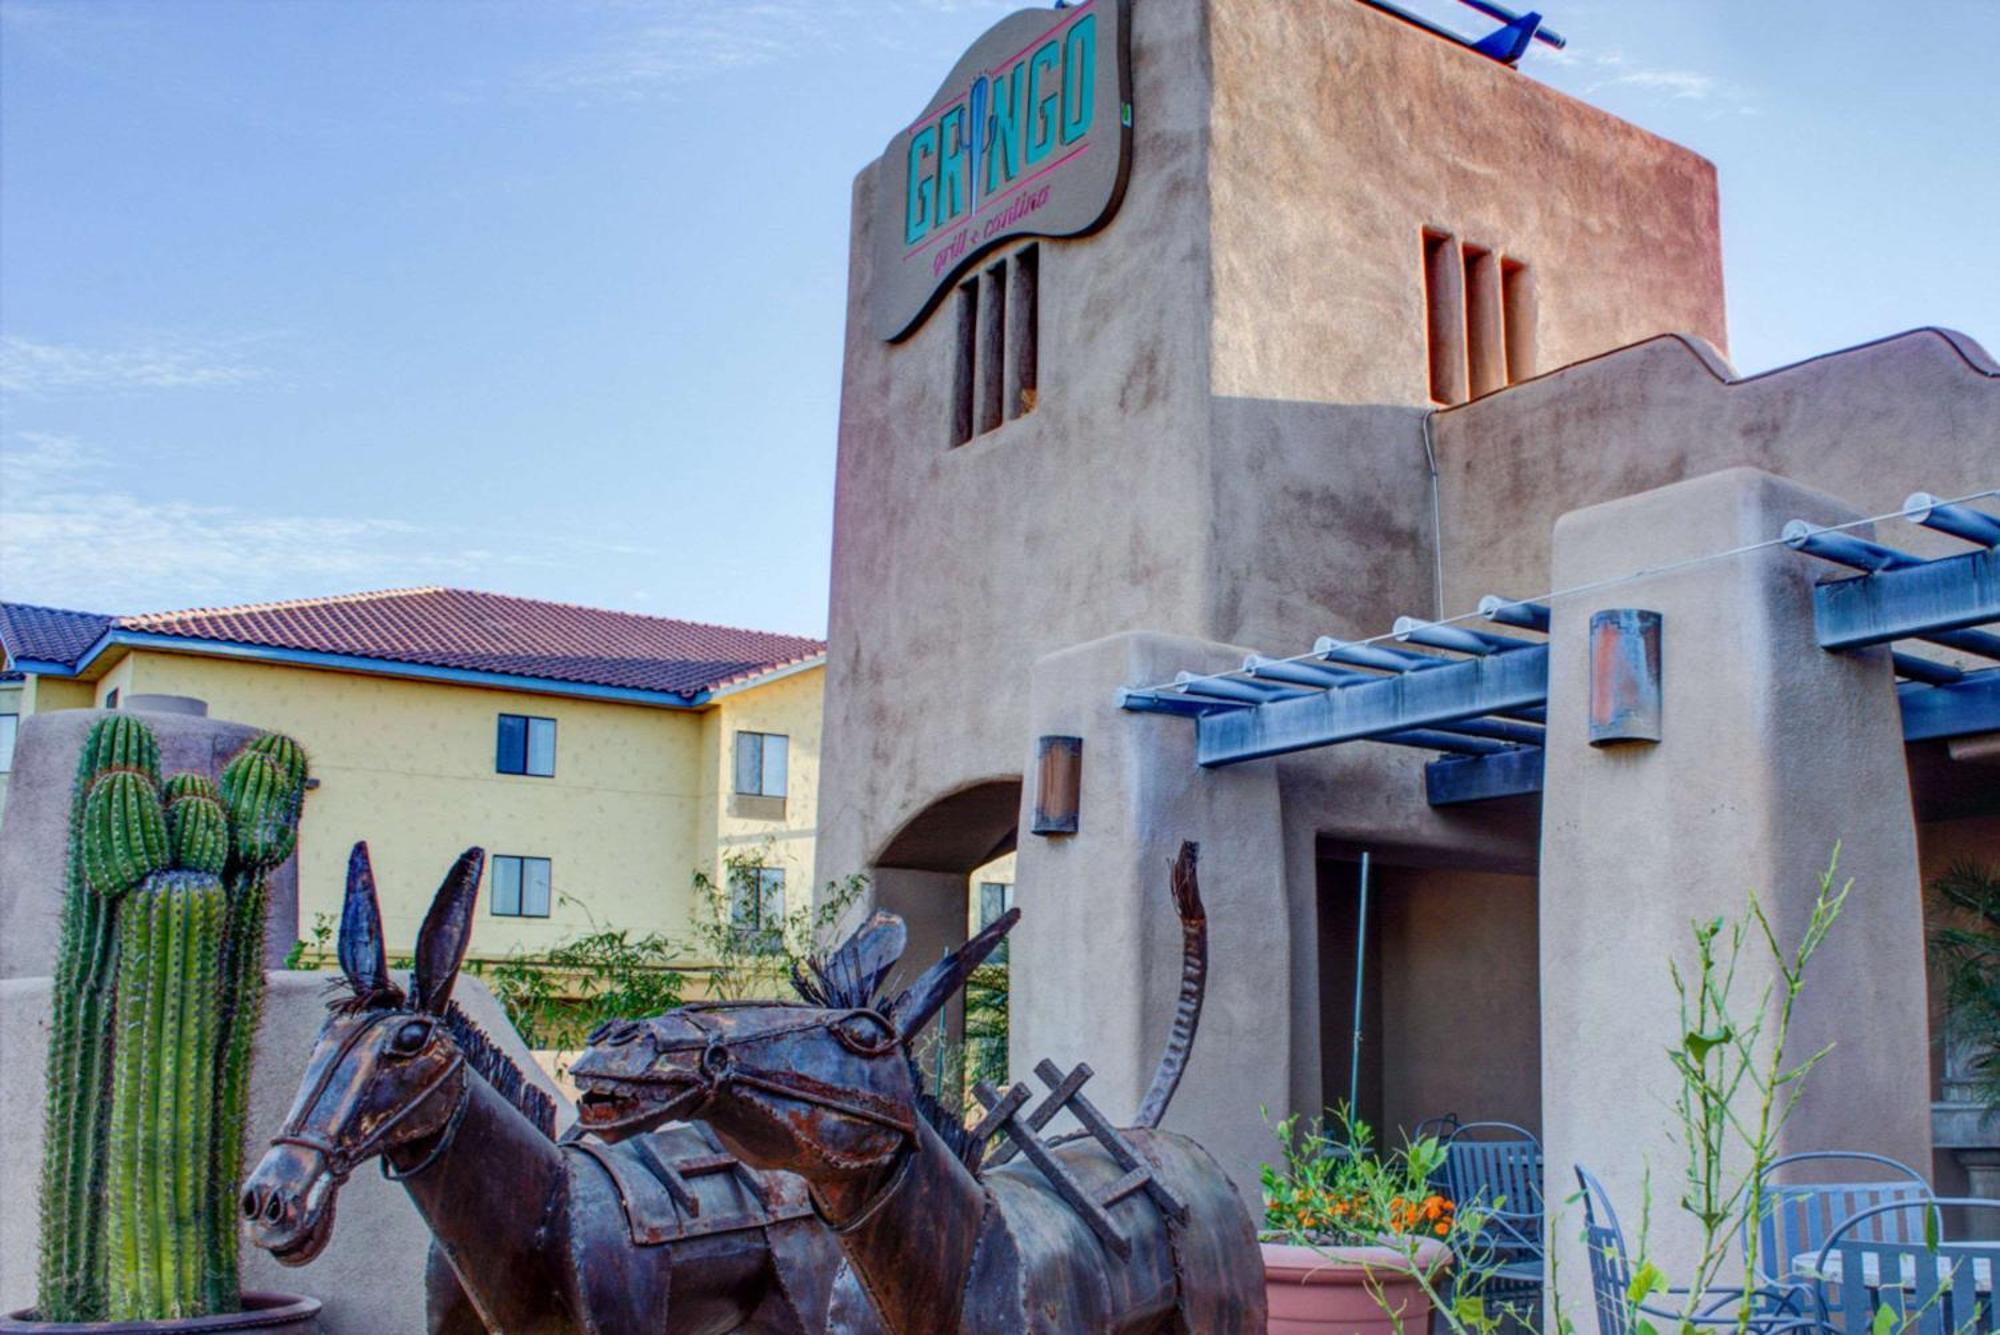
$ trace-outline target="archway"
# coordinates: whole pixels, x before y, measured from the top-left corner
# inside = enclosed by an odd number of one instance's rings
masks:
[[[1022,785],[1020,776],[1004,776],[977,783],[936,800],[905,824],[874,859],[871,871],[876,906],[900,914],[909,929],[909,944],[890,987],[903,987],[947,951],[962,945],[981,916],[1010,899],[1011,859],[1017,841]],[[952,1071],[926,1072],[941,1086],[963,1078],[962,1055],[967,1041],[964,996],[953,997],[940,1014],[942,1048],[933,1042],[925,1051],[952,1053]],[[973,885],[977,875],[984,890]]]

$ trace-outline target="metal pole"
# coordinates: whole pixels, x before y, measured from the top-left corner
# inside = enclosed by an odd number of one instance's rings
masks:
[[[1356,953],[1355,980],[1349,1090],[1347,1104],[1350,1117],[1356,1114],[1358,1103],[1358,1088],[1363,1016],[1363,995],[1370,872],[1370,854],[1365,850],[1361,856],[1359,875],[1359,908]]]

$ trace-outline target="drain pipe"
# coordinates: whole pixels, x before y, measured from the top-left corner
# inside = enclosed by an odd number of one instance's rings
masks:
[[[1433,546],[1434,620],[1443,620],[1446,616],[1443,579],[1440,482],[1434,444],[1433,423],[1437,409],[1427,409],[1421,423],[1421,430],[1429,479],[1431,512],[1433,523]]]
[[[1363,992],[1365,976],[1365,956],[1370,880],[1370,852],[1362,851],[1359,872],[1359,913],[1357,935],[1352,1041],[1350,1052],[1350,1079],[1347,1106],[1350,1116],[1357,1116],[1360,1057],[1363,1034]]]

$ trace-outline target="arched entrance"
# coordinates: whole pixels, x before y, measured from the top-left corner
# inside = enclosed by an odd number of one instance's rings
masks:
[[[972,929],[1004,907],[1011,897],[1012,858],[1017,839],[1022,787],[1020,776],[1003,776],[978,783],[936,800],[903,826],[873,861],[871,875],[876,906],[900,914],[909,929],[909,944],[890,987],[902,987],[946,952],[963,944]],[[940,1014],[942,1044],[918,1044],[927,1057],[927,1083],[949,1087],[963,1080],[962,1056],[967,1050],[965,997],[954,997]],[[991,1046],[992,1038],[974,1034],[972,1047]]]

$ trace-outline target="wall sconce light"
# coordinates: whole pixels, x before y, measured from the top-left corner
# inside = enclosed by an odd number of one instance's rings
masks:
[[[1602,747],[1631,742],[1659,742],[1662,737],[1662,616],[1659,612],[1636,609],[1602,609],[1593,613],[1590,624],[1590,745]]]
[[[1042,836],[1075,834],[1079,828],[1080,780],[1082,739],[1078,737],[1049,735],[1038,738],[1036,792],[1031,832]]]

